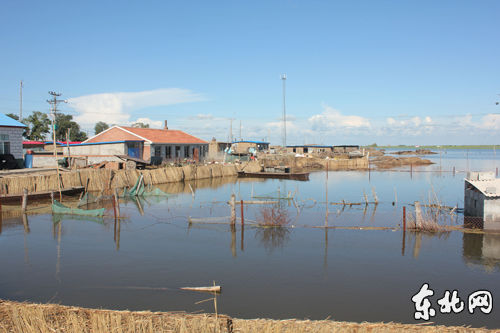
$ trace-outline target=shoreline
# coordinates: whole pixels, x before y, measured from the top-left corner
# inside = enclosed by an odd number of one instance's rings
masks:
[[[311,332],[398,332],[402,331],[421,332],[493,332],[497,329],[475,328],[463,326],[453,326],[435,325],[431,322],[424,322],[420,324],[406,324],[390,322],[389,323],[377,322],[373,323],[365,322],[360,323],[329,320],[307,320],[291,319],[279,320],[259,318],[253,319],[238,319],[226,315],[204,314],[194,314],[181,311],[168,312],[135,311],[119,310],[95,309],[46,303],[46,304],[0,300],[0,330],[7,332],[89,332],[96,333],[119,332],[220,332],[238,332],[242,333],[259,332],[288,332],[292,333]]]

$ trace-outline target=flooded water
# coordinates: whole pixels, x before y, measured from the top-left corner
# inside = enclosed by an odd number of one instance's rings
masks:
[[[429,299],[437,314],[430,321],[442,324],[500,327],[497,304],[500,299],[500,234],[466,234],[459,232],[433,234],[404,232],[400,229],[370,230],[366,227],[398,227],[402,219],[402,208],[417,200],[424,202],[437,197],[444,205],[463,207],[464,170],[495,170],[499,165],[494,151],[469,151],[464,159],[460,150],[429,157],[438,164],[407,170],[373,172],[330,172],[326,183],[326,172],[312,172],[310,181],[214,179],[190,183],[195,197],[187,183],[164,185],[159,187],[172,195],[168,198],[153,198],[121,202],[121,214],[126,217],[116,226],[112,217],[101,219],[76,218],[71,216],[29,215],[25,221],[21,218],[3,218],[0,236],[0,298],[119,309],[167,311],[174,310],[213,312],[212,302],[196,303],[211,296],[178,289],[184,286],[208,286],[215,282],[223,287],[218,300],[219,312],[238,317],[334,319],[345,321],[389,321],[413,323],[415,308],[411,299],[426,282],[435,293]],[[291,221],[288,228],[257,228],[251,224],[260,219],[263,212],[261,205],[248,205],[244,207],[245,227],[238,224],[232,229],[227,223],[230,210],[226,203],[233,192],[238,200],[285,196],[290,192],[296,199],[280,201]],[[472,315],[467,311],[467,296],[477,290],[489,290],[493,298],[493,311],[488,316],[477,309]],[[457,290],[466,307],[460,314],[441,314],[437,301],[447,290]],[[360,203],[377,197],[379,205],[329,205],[327,218],[326,191],[330,202]],[[326,224],[338,227],[364,227],[365,230],[312,228]],[[463,216],[450,218],[450,224],[462,224]],[[189,218],[196,222],[203,218],[210,223],[188,223]],[[112,207],[107,204],[107,214],[113,216]],[[453,165],[459,173],[451,173]]]

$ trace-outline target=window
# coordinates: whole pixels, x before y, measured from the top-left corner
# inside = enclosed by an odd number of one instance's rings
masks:
[[[154,149],[155,157],[161,157],[161,146],[155,146],[155,151]]]
[[[184,156],[185,158],[189,158],[190,156],[190,146],[185,146],[184,152]]]
[[[0,137],[0,154],[10,154],[10,148],[9,135],[7,134],[1,134]]]
[[[171,148],[173,147],[169,146],[165,146],[165,156],[166,158],[170,158],[172,157],[171,154]]]
[[[304,147],[303,150],[304,153],[308,153],[308,148],[306,147]]]
[[[180,154],[181,147],[179,146],[175,146],[175,156],[176,158],[180,158],[181,157]]]

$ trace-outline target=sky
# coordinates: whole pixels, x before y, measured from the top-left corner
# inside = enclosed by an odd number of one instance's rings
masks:
[[[0,112],[19,114],[20,80],[23,80],[23,117],[34,111],[49,112],[48,91],[58,91],[67,102],[59,105],[61,111],[72,115],[89,136],[93,135],[95,122],[122,125],[143,122],[160,129],[167,119],[169,128],[181,130],[204,139],[228,140],[232,128],[233,139],[266,140],[274,144],[283,144],[283,82],[279,75],[286,73],[285,89],[287,144],[392,144],[500,144],[500,92],[500,1],[493,0],[321,1],[276,0],[256,1],[109,1],[18,1],[0,2]]]

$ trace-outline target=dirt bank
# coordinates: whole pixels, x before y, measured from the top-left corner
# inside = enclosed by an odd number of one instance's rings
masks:
[[[370,163],[371,165],[375,165],[377,168],[384,169],[399,167],[407,165],[419,166],[420,165],[429,165],[434,163],[427,159],[423,159],[419,157],[401,157],[385,156],[381,156],[371,160]]]
[[[398,151],[394,152],[394,154],[401,155],[427,155],[436,154],[438,153],[425,149],[417,149],[414,151],[409,150],[405,151]]]
[[[328,168],[330,170],[364,170],[368,168],[368,161],[367,157],[353,158],[334,158],[304,157],[298,157],[292,154],[286,155],[264,155],[260,156],[259,161],[265,167],[288,166],[292,168],[292,171],[296,172],[312,170],[319,170]]]
[[[223,315],[218,315],[217,320],[213,314],[191,314],[180,312],[118,311],[65,306],[53,304],[45,304],[23,303],[0,300],[0,332],[86,332],[98,333],[119,332],[127,333],[137,332],[141,333],[164,332],[201,332],[238,332],[242,333],[259,332],[271,333],[278,332],[300,333],[305,332],[421,332],[493,332],[493,330],[470,328],[461,326],[457,327],[387,323],[364,323],[342,322],[327,320],[300,320],[238,319]]]

